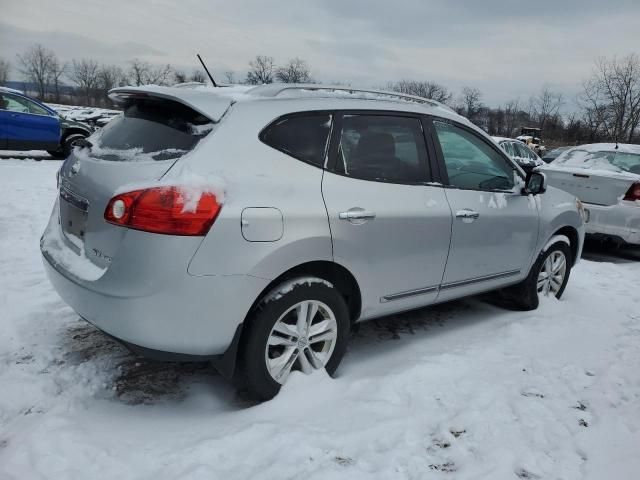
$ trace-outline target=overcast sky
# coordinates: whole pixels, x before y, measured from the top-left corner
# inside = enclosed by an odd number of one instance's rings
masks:
[[[16,55],[38,41],[53,50],[64,60],[85,57],[125,66],[127,61],[136,56],[154,63],[170,63],[186,69],[195,68],[195,53],[199,52],[218,76],[225,70],[234,70],[237,77],[244,77],[248,61],[257,54],[270,55],[283,64],[290,57],[301,57],[309,63],[314,78],[324,82],[341,82],[365,86],[382,86],[388,81],[403,78],[436,81],[456,91],[466,85],[481,88],[486,104],[495,105],[517,97],[525,101],[545,83],[564,93],[570,103],[599,56],[622,56],[640,49],[640,0],[531,0],[527,2],[494,0],[473,1],[421,0],[275,0],[271,1],[195,0],[0,0],[0,55],[16,65]]]

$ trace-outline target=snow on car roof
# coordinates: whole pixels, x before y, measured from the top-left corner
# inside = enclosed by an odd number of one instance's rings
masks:
[[[523,143],[517,139],[510,138],[506,137],[496,136],[492,136],[492,137],[496,142],[509,141]]]

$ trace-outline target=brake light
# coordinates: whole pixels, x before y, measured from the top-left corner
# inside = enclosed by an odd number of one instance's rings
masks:
[[[632,201],[640,201],[640,182],[635,182],[637,183],[632,184],[628,191],[626,193],[623,199],[623,200]]]
[[[219,213],[221,206],[213,193],[207,192],[201,193],[198,198],[193,201],[182,188],[173,186],[164,186],[138,190],[117,195],[110,200],[105,210],[104,217],[107,222],[133,229],[169,235],[200,236],[206,235]]]

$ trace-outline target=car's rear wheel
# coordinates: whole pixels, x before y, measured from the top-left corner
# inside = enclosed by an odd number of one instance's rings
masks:
[[[286,382],[293,370],[309,375],[324,369],[331,375],[335,372],[345,352],[350,326],[348,308],[341,294],[325,280],[306,277],[299,280],[292,280],[278,287],[268,294],[251,317],[241,350],[240,366],[243,383],[251,396],[260,400],[267,400],[274,397]]]
[[[525,311],[537,309],[539,303],[539,296],[554,296],[559,299],[564,292],[570,275],[572,260],[570,246],[563,240],[559,239],[540,254],[537,260],[532,267],[526,279],[522,282],[514,286],[505,289],[501,292],[503,299],[507,305],[516,309]]]

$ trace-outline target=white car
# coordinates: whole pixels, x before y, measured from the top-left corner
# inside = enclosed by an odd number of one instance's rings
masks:
[[[564,152],[552,163],[544,166],[542,170],[546,175],[550,184],[575,195],[582,201],[588,210],[587,234],[621,243],[640,245],[640,145],[620,144],[589,144],[572,148]]]
[[[544,164],[541,158],[524,143],[519,140],[510,138],[493,136],[493,138],[508,155],[511,158],[527,173],[531,171],[535,168]]]

